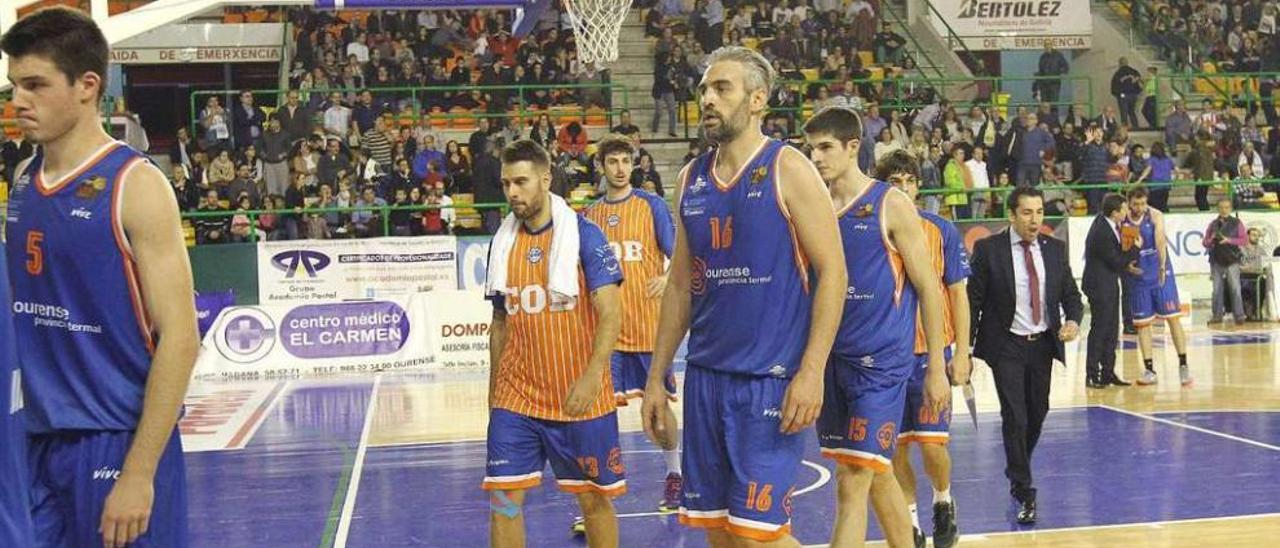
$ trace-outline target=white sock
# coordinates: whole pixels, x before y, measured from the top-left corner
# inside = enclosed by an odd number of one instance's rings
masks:
[[[933,502],[936,503],[943,502],[950,503],[952,499],[951,500],[950,488],[940,491],[935,488],[933,491]]]
[[[918,512],[918,508],[917,504],[911,503],[908,507],[911,518],[911,521],[914,528],[920,529]]]
[[[666,462],[668,474],[674,473],[677,474],[681,474],[680,453],[678,449],[671,450],[664,450],[663,455]]]

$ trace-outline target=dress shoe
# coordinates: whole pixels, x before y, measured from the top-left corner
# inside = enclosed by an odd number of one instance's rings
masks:
[[[1036,503],[1034,499],[1019,501],[1019,507],[1017,515],[1017,522],[1024,525],[1036,523],[1037,515]]]
[[[1086,384],[1087,388],[1094,389],[1104,389],[1108,387],[1110,383],[1092,378],[1086,379]]]
[[[1104,382],[1110,385],[1125,387],[1130,386],[1134,383],[1122,379],[1117,376],[1113,376]]]

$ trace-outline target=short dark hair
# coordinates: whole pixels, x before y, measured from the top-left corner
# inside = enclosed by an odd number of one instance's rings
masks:
[[[34,55],[48,58],[65,75],[69,83],[92,71],[100,77],[101,85],[97,93],[100,99],[105,95],[110,57],[110,47],[104,35],[92,18],[80,11],[64,7],[52,7],[39,10],[17,21],[0,39],[0,51],[13,58]]]
[[[544,147],[535,141],[528,139],[520,139],[503,148],[500,160],[504,164],[512,164],[520,162],[530,162],[540,171],[550,167],[550,157]]]
[[[1043,201],[1043,192],[1037,188],[1023,185],[1024,186],[1017,186],[1008,196],[1006,202],[1009,213],[1016,211],[1022,198],[1039,198]]]
[[[920,177],[920,165],[918,160],[910,153],[904,150],[899,149],[891,152],[886,155],[876,164],[875,173],[875,177],[882,181],[888,181],[891,176],[895,174],[908,174],[918,180]]]
[[[624,153],[632,157],[635,153],[635,148],[631,141],[631,139],[625,136],[614,134],[610,134],[601,139],[597,145],[597,157],[602,163],[607,156]]]
[[[1125,198],[1117,193],[1108,193],[1103,198],[1101,207],[1103,215],[1108,217],[1123,207],[1125,203]]]
[[[862,138],[863,130],[861,118],[854,110],[843,107],[829,107],[823,109],[806,122],[803,128],[804,133],[810,135],[829,135],[843,143]]]
[[[1141,198],[1148,198],[1149,193],[1145,185],[1139,184],[1130,188],[1126,193],[1127,199],[1131,200]]]

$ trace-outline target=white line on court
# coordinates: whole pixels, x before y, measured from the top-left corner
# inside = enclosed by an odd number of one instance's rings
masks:
[[[801,460],[803,464],[817,471],[820,476],[816,481],[792,494],[793,498],[820,488],[829,482],[832,476],[831,472],[823,466],[807,460]],[[676,516],[674,512],[670,513],[656,512],[641,512],[635,513],[617,514],[617,518],[649,517],[656,516]],[[633,450],[623,452],[624,454],[633,453],[660,453],[660,450]]]
[[[1174,520],[1114,524],[1044,529],[1029,528],[1025,530],[993,532],[989,533],[961,535],[960,539],[966,541],[981,541],[993,537],[1023,535],[1034,535],[1063,532],[1082,532],[1100,530],[1147,527],[1156,528],[1169,525],[1187,524],[1246,519],[1280,517],[1280,513],[1270,513],[1268,514],[1260,514],[1198,518]],[[824,548],[830,546],[827,544],[802,545],[802,548]],[[875,541],[882,544],[884,541]]]
[[[345,548],[350,529],[352,517],[356,501],[371,428],[379,385],[382,379],[382,375],[376,375],[371,390],[364,423],[342,510],[334,544],[334,548]]]
[[[1174,426],[1239,442],[1275,451],[1280,451],[1280,447],[1273,445],[1221,432],[1149,415],[1130,411],[1108,405],[1102,404],[1099,407],[1115,412],[1133,416],[1168,425]]]

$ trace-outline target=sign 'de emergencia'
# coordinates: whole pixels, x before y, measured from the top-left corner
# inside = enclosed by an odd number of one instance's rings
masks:
[[[258,250],[259,301],[264,304],[280,303],[327,302],[355,299],[384,298],[434,290],[454,290],[458,288],[456,264],[457,242],[452,235],[341,240],[316,240],[273,242],[259,242]]]
[[[488,365],[488,328],[493,306],[477,291],[442,291],[389,299],[316,304],[271,304],[253,307],[234,307],[223,310],[205,337],[194,376],[207,380],[261,380],[294,378],[302,376],[416,369],[484,367]]]

